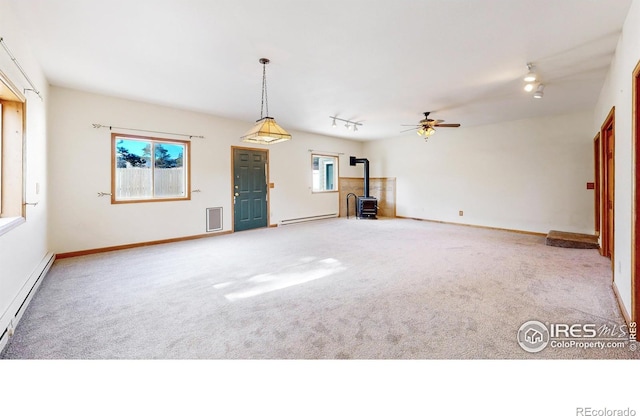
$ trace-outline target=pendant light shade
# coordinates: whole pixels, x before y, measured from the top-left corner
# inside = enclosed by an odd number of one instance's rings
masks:
[[[260,144],[272,144],[277,143],[291,139],[291,135],[278,125],[272,117],[264,117],[256,122],[253,128],[248,131],[245,135],[241,137],[242,141],[244,142]]]
[[[282,142],[291,139],[291,135],[276,123],[275,119],[269,116],[268,109],[266,75],[266,66],[270,61],[266,58],[261,58],[259,61],[263,66],[262,102],[261,103],[261,118],[255,122],[257,123],[244,135],[240,137],[243,142],[259,144],[272,144]],[[263,111],[266,106],[266,116],[263,116]]]

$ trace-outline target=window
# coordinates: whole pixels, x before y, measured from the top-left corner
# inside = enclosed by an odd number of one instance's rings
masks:
[[[25,115],[25,98],[20,92],[9,80],[4,73],[0,72],[0,235],[24,221],[25,212],[23,203],[24,199],[24,163],[23,159]]]
[[[133,136],[114,133],[112,137],[112,203],[182,200],[190,200],[190,190],[189,186],[190,170],[189,165],[190,145],[188,141],[161,139],[139,136]]]
[[[337,191],[338,165],[338,157],[334,156],[320,155],[312,155],[313,192],[324,192]]]

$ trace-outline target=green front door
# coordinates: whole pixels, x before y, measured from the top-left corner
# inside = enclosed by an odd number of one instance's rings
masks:
[[[233,159],[234,163],[234,230],[239,231],[256,228],[265,227],[268,225],[267,192],[267,178],[266,174],[267,160],[267,151],[263,150],[253,149],[233,148],[234,155]]]

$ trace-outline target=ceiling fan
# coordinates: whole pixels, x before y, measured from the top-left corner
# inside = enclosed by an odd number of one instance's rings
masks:
[[[411,126],[413,128],[401,131],[401,133],[412,130],[417,129],[417,134],[425,137],[425,141],[429,137],[435,133],[435,127],[460,127],[460,123],[451,123],[445,124],[443,120],[430,119],[429,116],[430,112],[423,112],[425,118],[419,122],[421,124],[415,125],[402,125],[405,126]]]

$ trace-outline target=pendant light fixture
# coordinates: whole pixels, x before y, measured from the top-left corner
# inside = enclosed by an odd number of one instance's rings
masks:
[[[266,58],[261,58],[259,61],[263,66],[262,98],[260,119],[256,121],[256,124],[244,135],[240,137],[243,142],[259,144],[272,144],[277,143],[291,139],[291,135],[278,125],[273,117],[269,117],[267,95],[266,72],[266,65],[271,61]],[[263,111],[266,106],[266,116],[263,116]]]

